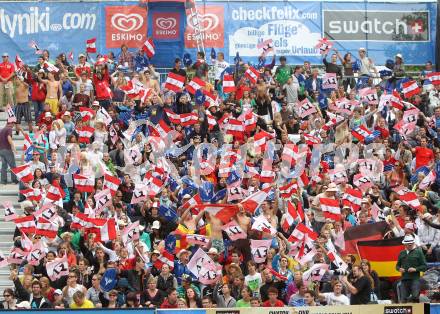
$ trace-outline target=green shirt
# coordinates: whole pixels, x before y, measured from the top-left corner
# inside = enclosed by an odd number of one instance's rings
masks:
[[[249,302],[251,301],[247,302],[242,299],[238,300],[236,303],[236,307],[251,307],[251,303]]]
[[[410,251],[404,250],[400,252],[396,266],[397,271],[401,268],[405,269],[405,271],[402,275],[402,280],[407,280],[418,279],[420,276],[420,272],[426,271],[427,267],[426,260],[421,248],[416,248]],[[410,272],[406,271],[410,268],[415,268],[417,272]]]

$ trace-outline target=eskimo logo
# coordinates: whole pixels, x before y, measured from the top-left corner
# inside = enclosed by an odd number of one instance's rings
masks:
[[[207,14],[198,14],[198,21],[200,24],[200,30],[203,31],[211,31],[215,29],[218,25],[219,23],[219,19],[215,14],[209,13],[205,13]],[[197,24],[197,18],[193,16],[188,16],[187,21],[188,25],[192,28],[195,29],[195,28]]]
[[[157,18],[156,21],[156,26],[161,29],[166,30],[167,30],[171,29],[175,27],[177,23],[176,19],[171,17],[169,18]]]
[[[113,27],[121,31],[126,32],[135,31],[141,28],[143,24],[143,17],[139,14],[125,14],[119,13],[114,15],[113,15],[111,19],[111,23]]]
[[[357,40],[368,41],[399,41],[403,42],[408,41],[429,41],[430,32],[429,27],[429,11],[414,12],[410,11],[338,11],[324,10],[324,35],[332,40],[345,41]]]

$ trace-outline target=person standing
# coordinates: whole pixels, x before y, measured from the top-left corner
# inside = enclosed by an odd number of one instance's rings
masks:
[[[351,283],[346,276],[342,277],[341,281],[345,286],[350,293],[351,294],[350,299],[350,305],[368,304],[370,301],[372,289],[372,283],[363,270],[360,266],[356,265],[357,266],[353,266],[352,272],[353,276],[353,280]]]
[[[400,292],[402,297],[402,302],[418,302],[420,293],[421,282],[420,281],[420,272],[426,271],[427,267],[426,260],[422,250],[420,247],[416,247],[414,237],[409,234],[404,237],[402,243],[405,247],[405,249],[401,251],[398,257],[396,268],[402,275],[401,280]]]
[[[0,111],[4,111],[5,106],[8,104],[13,105],[13,85],[12,78],[15,72],[15,68],[13,64],[9,62],[9,57],[8,53],[3,53],[2,58],[3,63],[0,63]],[[3,101],[6,93],[6,103]]]
[[[11,169],[16,167],[15,156],[17,152],[12,139],[12,131],[14,123],[8,122],[5,127],[0,130],[0,157],[2,161],[1,175],[0,178],[1,184],[7,184],[7,173],[8,165]],[[18,181],[14,173],[11,172],[11,176],[13,184],[18,184]],[[20,128],[20,126],[17,127]]]
[[[15,81],[16,85],[15,96],[17,104],[15,108],[17,122],[16,127],[16,131],[18,134],[18,127],[20,126],[22,118],[24,118],[28,125],[29,132],[33,131],[32,130],[32,119],[29,101],[29,85],[25,82],[23,77],[16,77]]]
[[[45,83],[47,87],[46,103],[50,105],[50,111],[55,117],[59,110],[59,102],[62,96],[63,96],[62,91],[62,86],[60,82],[56,80],[54,75],[51,71],[47,75],[48,79],[41,79],[41,81]]]

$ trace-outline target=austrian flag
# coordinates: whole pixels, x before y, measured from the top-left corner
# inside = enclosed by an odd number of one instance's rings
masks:
[[[232,75],[229,75],[225,74],[223,78],[223,91],[224,93],[228,93],[235,92],[236,89],[235,86],[234,80]]]
[[[91,38],[93,39],[88,39],[86,42],[86,52],[89,53],[95,53],[97,52],[96,47],[96,38]]]
[[[185,77],[171,72],[169,72],[165,83],[165,88],[172,91],[177,92],[178,92],[183,88],[185,81]]]
[[[75,187],[79,192],[83,192],[92,193],[94,190],[94,186],[95,182],[94,181],[94,177],[79,175],[81,174],[73,174],[74,184],[75,182]]]
[[[335,221],[339,221],[341,217],[341,213],[339,204],[339,200],[335,199],[324,198],[320,198],[321,209],[322,209],[325,218],[328,218]]]
[[[165,109],[165,111],[170,121],[175,124],[179,124],[185,127],[188,126],[195,124],[198,122],[198,117],[197,113],[191,112],[193,113],[176,114],[173,112],[169,110]]]
[[[433,85],[440,85],[440,72],[432,72],[434,73],[429,73],[427,76]]]
[[[420,93],[420,88],[415,80],[411,80],[402,84],[402,91],[404,95],[405,98],[409,98]]]
[[[206,86],[206,82],[201,79],[197,77],[194,77],[186,86],[186,90],[193,95],[195,95],[196,91]]]
[[[25,182],[29,182],[33,180],[34,179],[33,175],[31,171],[30,165],[26,164],[25,165],[19,166],[15,168],[12,168],[11,170],[17,177],[20,181]]]
[[[155,54],[155,47],[152,38],[148,38],[145,42],[142,47],[142,50],[146,53],[148,58],[151,59]]]
[[[259,79],[260,73],[255,68],[251,67],[250,67],[246,70],[245,75],[249,80],[250,80],[252,84],[256,84],[258,77]]]

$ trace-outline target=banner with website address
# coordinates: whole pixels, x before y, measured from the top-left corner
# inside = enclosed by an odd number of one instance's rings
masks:
[[[307,60],[315,64],[322,64],[322,59],[315,46],[318,40],[324,36],[330,38],[341,53],[351,52],[356,58],[359,47],[365,47],[377,65],[383,65],[387,59],[393,59],[396,53],[403,54],[406,64],[423,64],[428,60],[435,61],[436,3],[407,3],[403,5],[387,3],[325,2],[305,2],[275,1],[269,2],[197,2],[203,47],[209,56],[211,48],[225,53],[226,60],[232,63],[237,51],[246,62],[256,63],[263,50],[259,44],[266,41],[271,41],[276,56],[286,55],[290,64],[300,64]],[[96,38],[97,52],[105,54],[112,50],[118,57],[121,44],[127,44],[133,53],[140,48],[147,37],[152,37],[158,52],[151,62],[159,67],[171,67],[175,57],[182,57],[184,52],[190,52],[193,60],[199,45],[193,20],[187,16],[182,4],[174,5],[157,3],[151,4],[149,10],[135,2],[105,2],[70,3],[52,2],[0,2],[0,42],[3,52],[9,52],[12,60],[17,53],[26,63],[35,64],[37,56],[29,44],[35,42],[40,49],[49,49],[52,61],[60,52],[72,53],[76,62],[79,53],[84,53],[87,39]],[[266,63],[269,63],[273,52],[269,52]]]

